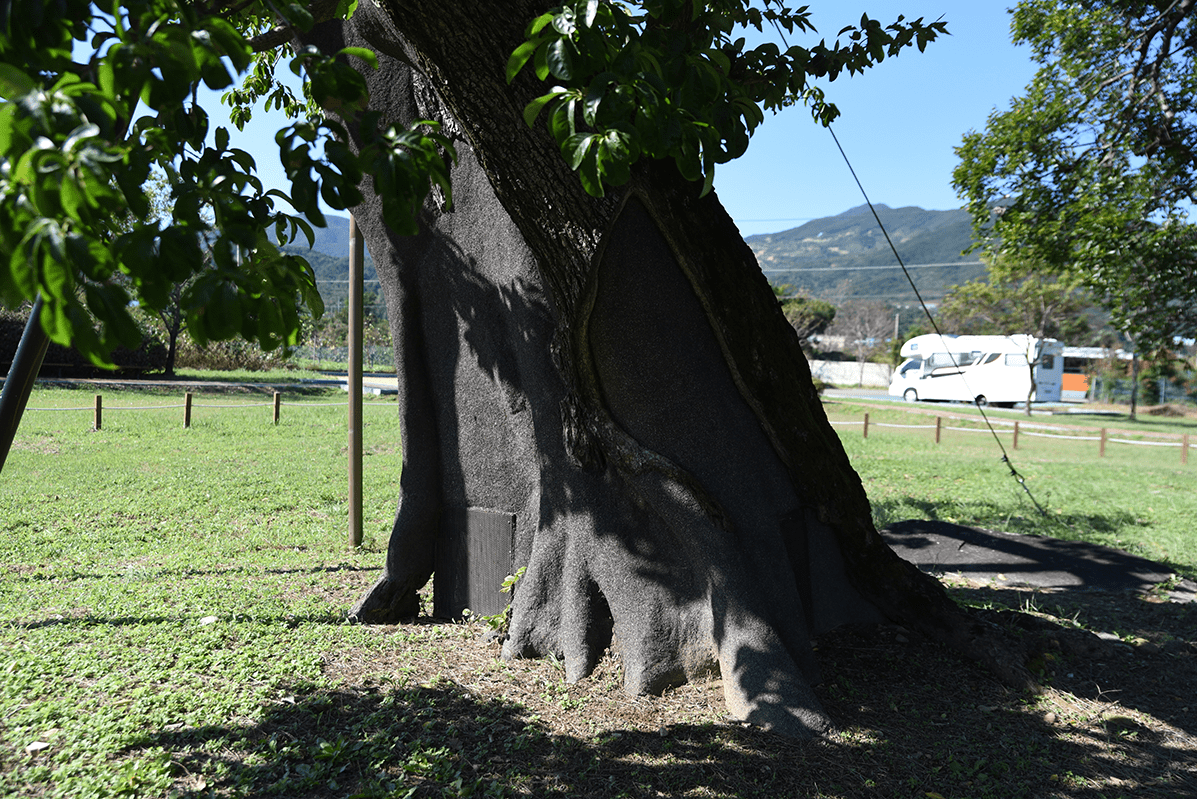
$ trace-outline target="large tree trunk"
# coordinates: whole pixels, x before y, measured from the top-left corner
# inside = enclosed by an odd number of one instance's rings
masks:
[[[316,35],[326,47],[365,41],[383,54],[381,71],[368,73],[373,102],[402,120],[437,119],[458,142],[453,209],[429,202],[421,235],[405,240],[384,228],[376,200],[354,209],[383,281],[396,353],[404,457],[399,504],[383,575],[353,611],[362,621],[392,621],[414,616],[440,547],[458,539],[472,512],[514,517],[512,562],[527,569],[515,592],[505,657],[555,655],[564,660],[567,680],[583,679],[609,645],[619,653],[629,693],[655,692],[698,674],[721,671],[728,708],[737,717],[800,736],[818,733],[828,724],[810,687],[819,674],[809,638],[842,623],[890,618],[946,641],[976,659],[994,658],[994,639],[949,601],[938,583],[895,556],[874,530],[867,497],[823,411],[797,339],[741,236],[714,196],[703,197],[668,164],[642,164],[629,184],[598,200],[585,194],[544,130],[525,127],[520,111],[543,88],[526,75],[509,87],[502,70],[525,25],[545,4],[526,0],[505,4],[501,14],[486,0],[363,3],[344,31],[326,27]],[[1021,666],[1005,659],[1007,679],[1025,680]]]

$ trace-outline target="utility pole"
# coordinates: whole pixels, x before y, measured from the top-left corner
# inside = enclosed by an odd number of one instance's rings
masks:
[[[362,518],[363,486],[362,473],[363,448],[362,443],[363,379],[363,298],[364,244],[354,216],[350,215],[350,242],[348,300],[349,344],[347,386],[349,397],[348,475],[349,479],[349,543],[351,548],[359,546],[362,541],[363,529]]]

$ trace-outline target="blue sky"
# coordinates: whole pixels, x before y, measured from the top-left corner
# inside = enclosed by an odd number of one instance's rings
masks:
[[[872,201],[896,207],[913,205],[941,211],[961,206],[951,186],[951,173],[957,162],[954,150],[969,129],[981,130],[994,108],[1004,109],[1034,76],[1028,48],[1010,44],[1007,4],[990,0],[896,0],[884,2],[812,3],[813,22],[829,42],[844,25],[857,23],[862,12],[887,23],[899,16],[947,21],[950,34],[929,45],[923,54],[913,48],[859,75],[825,84],[827,95],[843,112],[833,129]],[[744,157],[716,171],[716,191],[744,235],[781,231],[803,224],[807,219],[835,215],[865,202],[829,132],[810,120],[806,109],[794,108],[765,121]]]
[[[953,151],[967,130],[982,128],[991,110],[1007,107],[1010,98],[1022,91],[1034,72],[1027,49],[1010,44],[1007,3],[988,0],[870,0],[848,3],[837,0],[818,0],[811,5],[818,33],[809,44],[823,37],[830,42],[844,25],[858,23],[862,12],[887,24],[902,14],[909,19],[946,20],[951,34],[931,44],[922,54],[913,48],[857,76],[843,77],[823,87],[843,114],[833,127],[871,200],[894,207],[913,205],[942,211],[962,205],[951,187],[951,172],[957,162]],[[769,117],[758,130],[746,155],[716,171],[716,192],[745,236],[794,228],[808,220],[838,214],[865,202],[829,132],[813,122],[805,108],[793,108]],[[286,120],[259,112],[244,135],[234,135],[234,143],[254,154],[265,185],[285,188],[272,135]],[[223,113],[214,95],[204,102],[217,125]]]

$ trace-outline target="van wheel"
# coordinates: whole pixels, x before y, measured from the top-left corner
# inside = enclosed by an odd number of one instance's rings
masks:
[[[987,405],[988,401],[985,395],[978,395],[975,399],[975,404],[982,407]]]
[[[913,388],[909,388],[905,390],[903,396],[904,400],[908,402],[916,402],[918,399],[917,391]]]

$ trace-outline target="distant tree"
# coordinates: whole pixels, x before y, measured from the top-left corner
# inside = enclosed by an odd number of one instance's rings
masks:
[[[844,337],[846,346],[855,355],[859,365],[859,375],[858,384],[863,384],[864,365],[868,358],[883,345],[887,336],[892,330],[893,310],[891,306],[881,301],[871,301],[851,300],[840,306],[833,324],[829,329],[829,333]]]
[[[1012,12],[1012,41],[1028,45],[1039,70],[1021,98],[1016,96],[1008,110],[993,112],[983,132],[968,132],[957,152],[962,160],[953,173],[953,184],[965,200],[982,247],[992,256],[1012,253],[1033,260],[1047,273],[1076,276],[1110,312],[1113,324],[1146,352],[1169,348],[1175,337],[1197,335],[1197,236],[1185,213],[1197,194],[1197,66],[1192,54],[1197,37],[1197,6],[1193,2],[1147,3],[1130,0],[1022,0]]]
[[[940,309],[940,325],[955,332],[1004,335],[1024,334],[1032,337],[1035,343],[1025,352],[1031,376],[1025,412],[1030,416],[1034,385],[1034,371],[1041,359],[1042,341],[1049,337],[1064,337],[1064,331],[1088,327],[1081,313],[1091,302],[1081,289],[1079,276],[1053,275],[1033,262],[1005,258],[990,263],[988,280],[973,281],[953,288],[945,298]]]
[[[804,291],[796,291],[789,284],[773,285],[774,294],[778,297],[785,318],[795,330],[804,349],[808,349],[810,337],[825,332],[835,319],[836,309],[831,303],[813,297]]]

